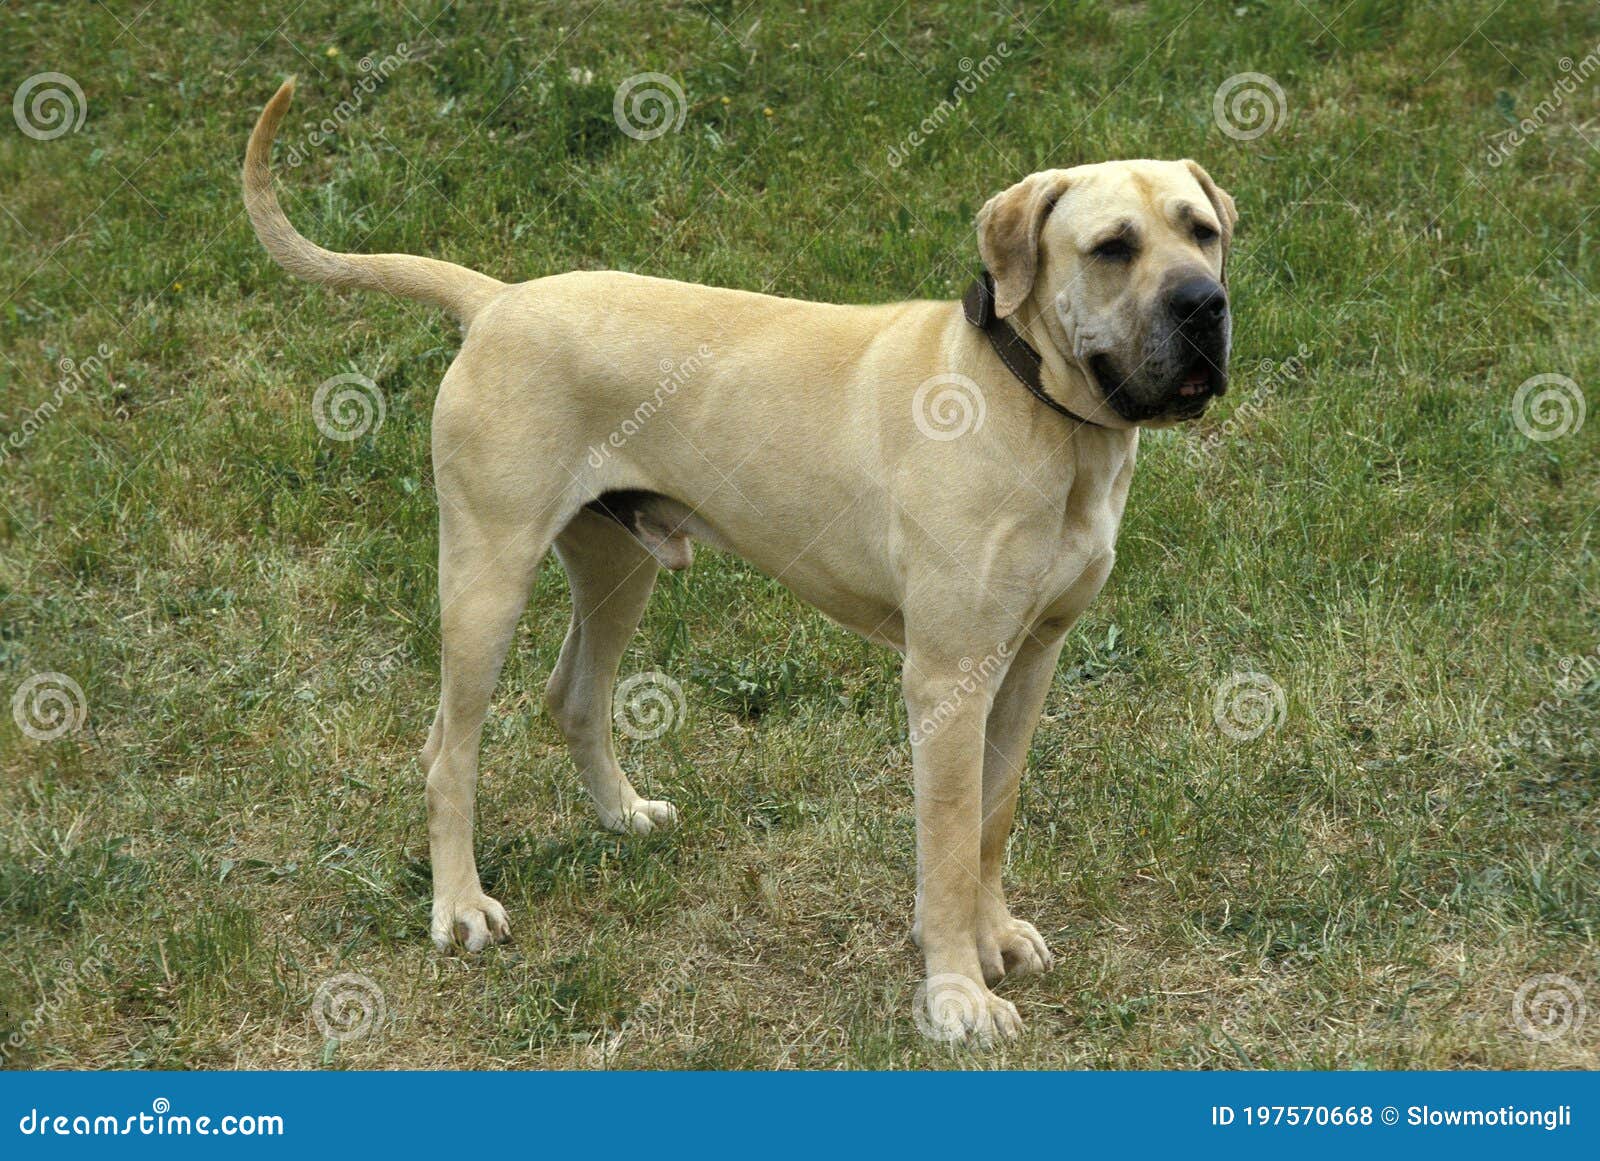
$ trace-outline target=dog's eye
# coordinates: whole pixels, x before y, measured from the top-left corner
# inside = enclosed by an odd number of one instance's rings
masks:
[[[1197,223],[1194,228],[1193,235],[1196,241],[1202,245],[1208,244],[1219,236],[1218,231],[1208,225],[1201,223]]]
[[[1119,237],[1106,240],[1093,248],[1092,253],[1095,257],[1114,262],[1126,262],[1134,256],[1134,248],[1124,239]]]

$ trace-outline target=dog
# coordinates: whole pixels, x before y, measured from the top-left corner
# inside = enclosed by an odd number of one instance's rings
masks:
[[[440,511],[441,697],[423,752],[433,886],[431,934],[438,946],[475,952],[510,935],[506,910],[482,890],[473,848],[480,733],[500,669],[542,560],[553,548],[571,581],[572,620],[545,694],[603,825],[636,835],[671,826],[676,808],[638,795],[613,749],[613,682],[661,568],[685,568],[698,541],[741,556],[841,625],[900,653],[911,738],[918,870],[912,935],[925,960],[916,1023],[935,1040],[987,1043],[1022,1032],[1017,1008],[991,989],[1004,976],[1049,970],[1053,956],[1034,926],[1009,911],[1000,873],[1028,748],[1067,632],[1108,579],[1142,428],[1191,421],[1226,390],[1232,324],[1224,274],[1237,216],[1234,202],[1195,161],[1121,161],[1034,172],[988,200],[976,218],[977,251],[986,272],[964,300],[834,306],[614,272],[571,272],[512,284],[430,257],[330,253],[297,232],[280,209],[269,168],[271,146],[294,92],[291,78],[264,108],[249,140],[243,176],[247,213],[266,252],[290,274],[333,287],[380,290],[445,309],[463,326],[463,345],[440,385],[432,419],[432,458]]]

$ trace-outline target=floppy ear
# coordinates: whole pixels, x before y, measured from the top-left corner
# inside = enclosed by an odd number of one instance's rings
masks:
[[[1193,160],[1185,160],[1184,164],[1188,167],[1206,194],[1219,220],[1223,260],[1221,283],[1226,287],[1227,261],[1238,216],[1235,202],[1232,196],[1218,186],[1203,167]]]
[[[1037,270],[1039,241],[1044,221],[1069,182],[1065,170],[1049,170],[1033,174],[990,199],[977,214],[978,247],[981,258],[995,281],[995,316],[1005,318],[1018,308],[1032,289]]]

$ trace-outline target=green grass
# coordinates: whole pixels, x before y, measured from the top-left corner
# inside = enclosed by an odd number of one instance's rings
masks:
[[[1511,397],[1529,375],[1568,375],[1600,406],[1595,209],[1600,75],[1581,85],[1498,167],[1484,157],[1600,40],[1593,4],[1183,1],[1002,6],[888,3],[484,4],[175,3],[149,7],[24,3],[0,7],[0,76],[68,73],[88,101],[81,130],[39,142],[0,122],[0,436],[30,433],[0,461],[0,694],[47,670],[79,682],[89,711],[83,730],[42,744],[0,719],[0,1040],[11,1066],[1595,1067],[1600,1064],[1600,688],[1559,666],[1600,646],[1597,419],[1560,440],[1531,442],[1512,423]],[[436,522],[426,449],[433,392],[456,347],[452,324],[405,302],[339,296],[289,280],[262,253],[241,214],[236,171],[255,112],[289,72],[302,84],[282,141],[307,157],[279,174],[296,224],[329,247],[445,256],[507,279],[605,267],[850,303],[960,294],[976,262],[970,220],[983,199],[1029,170],[1121,156],[1197,157],[1238,200],[1236,389],[1200,428],[1146,439],[1112,581],[1073,634],[1032,751],[1008,874],[1015,905],[1055,946],[1055,972],[1002,986],[1029,1022],[1025,1040],[986,1056],[924,1044],[909,1019],[920,963],[909,941],[913,849],[908,754],[894,658],[841,632],[738,561],[704,549],[689,575],[664,578],[623,673],[660,668],[685,683],[689,719],[660,742],[623,744],[640,789],[676,800],[683,826],[633,843],[597,831],[540,694],[569,613],[559,567],[546,566],[486,728],[478,847],[487,887],[510,908],[517,943],[468,960],[432,952],[419,751],[437,694]],[[311,421],[316,384],[346,370],[372,377],[388,401],[384,426],[351,444],[326,440]],[[1589,991],[1588,1026],[1542,1044],[1512,1026],[1512,993],[1538,973],[1564,974]],[[635,142],[611,120],[614,86],[645,70],[673,75],[688,96],[682,131]],[[1233,740],[1211,720],[1217,684],[1244,670],[1266,673],[1285,690],[1286,718],[1255,741]],[[330,1046],[310,1016],[317,985],[343,971],[371,977],[387,1014],[370,1035]],[[1269,73],[1286,93],[1288,121],[1250,142],[1220,132],[1211,95],[1239,71]],[[886,156],[1002,40],[1003,67],[897,168]],[[414,53],[322,144],[306,137],[400,41]],[[114,355],[40,419],[69,358],[81,364],[103,343]],[[1302,375],[1264,372],[1304,347]]]

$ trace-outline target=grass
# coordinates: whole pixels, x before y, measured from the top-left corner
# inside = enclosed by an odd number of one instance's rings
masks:
[[[1533,374],[1567,375],[1597,403],[1596,78],[1537,111],[1600,39],[1593,5],[1536,1],[1066,4],[487,4],[173,3],[145,10],[31,2],[0,7],[0,61],[9,89],[42,70],[69,74],[86,94],[85,124],[53,140],[0,135],[0,693],[55,671],[83,688],[83,729],[42,743],[0,720],[0,1044],[19,1067],[1594,1067],[1600,1064],[1600,800],[1597,420],[1557,440],[1530,441],[1513,422],[1513,392]],[[302,84],[283,142],[306,159],[280,172],[291,217],[324,245],[445,256],[507,279],[601,266],[847,303],[960,294],[975,264],[970,220],[985,197],[1032,169],[1119,156],[1199,157],[1242,207],[1231,278],[1237,318],[1236,389],[1199,428],[1146,439],[1111,583],[1071,636],[1031,757],[1008,874],[1015,906],[1056,948],[1054,973],[1002,985],[1029,1023],[1025,1040],[985,1056],[923,1043],[909,1018],[920,963],[908,940],[913,856],[908,750],[894,658],[838,630],[737,560],[703,550],[689,575],[665,577],[622,672],[665,670],[686,686],[689,716],[659,742],[623,744],[640,789],[675,799],[684,822],[672,835],[631,842],[597,831],[540,694],[569,614],[563,576],[547,564],[486,729],[478,848],[487,886],[509,907],[518,942],[472,959],[438,957],[426,942],[428,879],[418,751],[437,695],[437,614],[427,416],[456,341],[449,321],[393,299],[342,297],[289,280],[262,253],[242,216],[235,174],[254,113],[290,71]],[[345,371],[371,377],[388,404],[384,425],[352,443],[322,437],[309,407],[315,385]],[[637,142],[612,121],[615,85],[645,70],[670,74],[687,94],[682,130]],[[1588,990],[1589,1023],[1543,1043],[1513,1026],[1513,993],[1541,973]],[[1212,93],[1240,71],[1268,73],[1285,92],[1285,123],[1249,141],[1219,130]],[[317,986],[346,971],[375,981],[385,1009],[367,1036],[334,1042],[311,1017]],[[1218,729],[1211,706],[1220,682],[1250,671],[1284,690],[1283,720],[1250,741]],[[1002,41],[1002,67],[894,167],[887,156]],[[320,142],[310,135],[401,41],[410,55]],[[1485,159],[1523,117],[1538,123],[1499,165]],[[61,359],[85,365],[103,343],[112,354],[64,392]]]

